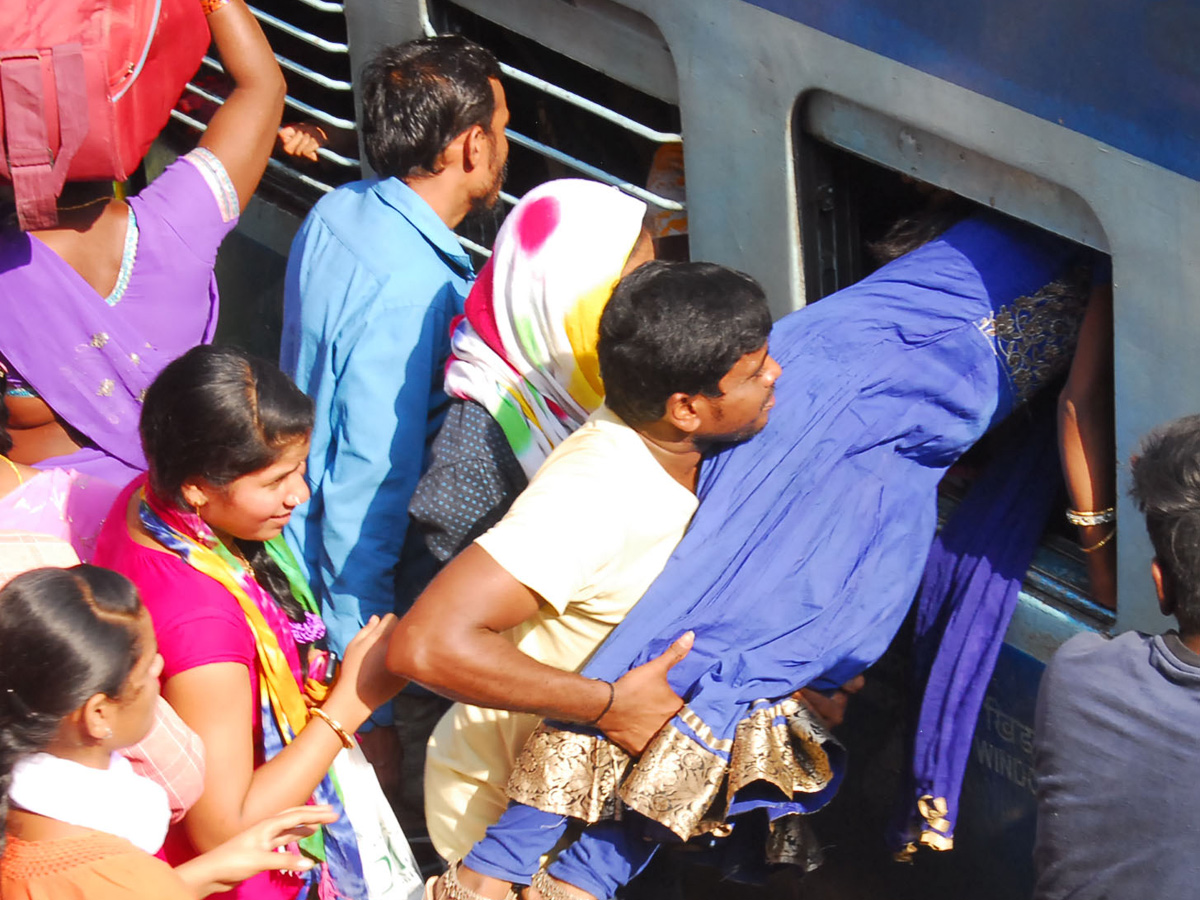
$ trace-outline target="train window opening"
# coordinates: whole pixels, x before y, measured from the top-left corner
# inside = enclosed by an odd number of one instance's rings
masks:
[[[796,141],[802,249],[807,302],[815,302],[864,278],[886,261],[879,254],[880,243],[893,225],[903,219],[924,222],[933,235],[984,206],[979,203],[814,138],[801,130]],[[1041,541],[1026,577],[1024,591],[1102,629],[1114,623],[1114,612],[1092,602],[1085,555],[1080,545],[1077,530],[1066,522],[1066,486],[1062,483]],[[983,467],[1000,449],[1012,432],[1026,429],[1030,414],[1019,411],[983,438],[946,473],[939,494],[939,513],[943,520],[953,512]],[[1052,416],[1066,375],[1042,387],[1026,406]],[[1081,256],[1103,256],[1081,246]]]
[[[316,161],[288,156],[277,147],[258,190],[263,197],[302,218],[314,202],[335,187],[361,177],[351,77],[351,67],[343,5],[332,0],[253,0],[249,7],[263,29],[285,76],[287,87],[283,124],[300,124],[319,130],[325,139]],[[219,59],[210,50],[172,113],[172,120],[162,136],[170,151],[183,153],[195,145],[215,110],[227,98],[232,86]]]
[[[457,4],[443,1],[427,4],[426,33],[460,33],[491,50],[500,59],[510,116],[508,176],[497,208],[470,216],[458,230],[464,245],[481,257],[486,256],[506,213],[525,192],[548,180],[566,177],[588,178],[611,184],[647,203],[649,227],[656,237],[676,237],[659,243],[660,255],[687,257],[677,236],[686,234],[686,208],[682,172],[682,141],[679,108],[569,57],[533,37],[513,31]]]

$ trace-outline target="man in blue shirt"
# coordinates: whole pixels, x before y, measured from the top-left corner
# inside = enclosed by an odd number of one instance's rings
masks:
[[[449,322],[459,314],[474,275],[470,260],[452,231],[470,211],[495,205],[507,160],[507,108],[497,60],[487,51],[458,36],[421,39],[383,50],[362,75],[362,134],[367,160],[379,177],[342,186],[316,204],[293,241],[287,269],[281,366],[316,403],[316,421],[307,465],[313,500],[295,513],[285,534],[307,569],[327,623],[332,647],[340,653],[369,616],[394,611],[396,574],[408,522],[407,508],[446,404],[441,375],[449,352]]]
[[[1176,617],[1179,630],[1154,636],[1129,631],[1111,640],[1088,631],[1069,639],[1049,663],[1040,690],[1035,725],[1035,766],[1037,778],[1036,900],[1129,900],[1194,897],[1200,872],[1195,842],[1200,831],[1200,792],[1194,774],[1200,758],[1196,740],[1200,732],[1200,416],[1190,416],[1167,424],[1146,438],[1131,465],[1132,494],[1144,514],[1155,557],[1150,570],[1162,613]]]

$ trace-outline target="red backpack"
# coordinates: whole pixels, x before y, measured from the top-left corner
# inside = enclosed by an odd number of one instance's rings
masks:
[[[56,199],[67,180],[124,180],[133,172],[164,125],[186,82],[194,75],[211,38],[199,0],[0,0],[0,142],[0,176],[12,181],[21,229],[51,228],[57,222]]]

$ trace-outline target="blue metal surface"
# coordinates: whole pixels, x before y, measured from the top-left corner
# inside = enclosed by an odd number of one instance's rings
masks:
[[[1086,0],[982,0],[957,4],[928,0],[746,0],[752,3],[851,43],[1087,135],[1192,178],[1200,178],[1200,59],[1194,45],[1200,30],[1200,5],[1188,0],[1167,0],[1150,4],[1126,0],[1097,3]]]
[[[1036,817],[1033,766],[1033,720],[1038,687],[1044,667],[1040,661],[1006,644],[1001,652],[976,729],[963,788],[954,854],[970,866],[969,884],[974,899],[1030,897],[1034,878],[1032,855]]]

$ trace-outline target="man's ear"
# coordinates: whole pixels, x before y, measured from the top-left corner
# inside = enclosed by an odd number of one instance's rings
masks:
[[[469,173],[480,167],[486,167],[487,154],[489,147],[488,136],[480,125],[474,124],[453,141],[451,146],[458,144],[461,157],[461,163],[463,171]]]
[[[468,159],[469,153],[467,146],[467,137],[472,129],[467,129],[452,140],[441,152],[435,161],[435,171],[429,174],[437,175],[448,169],[455,170],[460,169],[468,171],[471,164]],[[472,126],[474,130],[479,126]]]
[[[1151,574],[1155,587],[1160,609],[1163,615],[1170,616],[1174,614],[1175,603],[1173,599],[1168,597],[1164,589],[1164,575],[1159,561],[1155,557],[1151,564]]]
[[[671,395],[666,401],[663,420],[686,434],[693,434],[700,429],[702,422],[701,414],[696,407],[706,399],[701,395],[690,395],[680,392]]]

